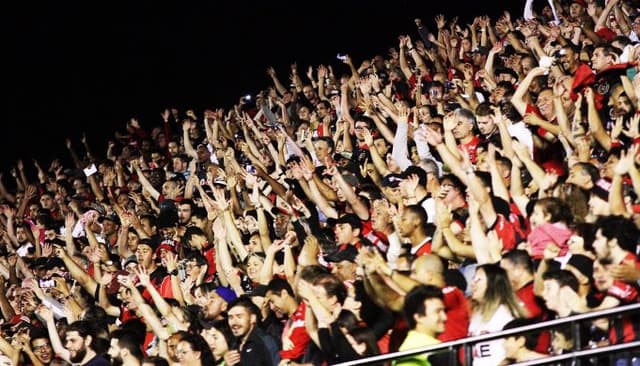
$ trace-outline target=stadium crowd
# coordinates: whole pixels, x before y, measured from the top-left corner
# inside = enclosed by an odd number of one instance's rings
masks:
[[[10,173],[0,177],[1,258],[0,265],[1,354],[8,365],[326,365],[484,334],[577,314],[638,303],[640,264],[638,259],[640,171],[638,167],[640,84],[636,63],[640,57],[638,2],[629,0],[569,0],[534,5],[530,0],[521,18],[506,12],[497,19],[479,15],[469,25],[438,15],[432,28],[416,18],[416,36],[402,35],[388,53],[358,62],[348,55],[338,55],[347,72],[339,75],[330,64],[307,67],[291,64],[287,81],[270,68],[266,71],[273,87],[240,99],[234,107],[198,111],[166,108],[156,122],[130,119],[101,156],[84,137],[80,149],[65,141],[74,165],[66,166],[55,158],[47,166],[18,164]],[[504,365],[584,349],[639,340],[640,320],[637,313],[585,322],[577,340],[569,325],[473,345],[472,361],[461,354],[425,354],[394,361],[395,365],[441,365],[452,360],[475,365]],[[613,356],[616,365],[638,365],[637,354]],[[582,363],[605,364],[603,358],[592,358]]]

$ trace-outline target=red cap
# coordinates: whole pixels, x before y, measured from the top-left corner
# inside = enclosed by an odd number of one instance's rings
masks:
[[[599,36],[607,41],[612,41],[617,35],[613,30],[607,27],[604,27],[599,29],[596,33]],[[574,0],[574,2],[579,2],[576,0]]]
[[[170,251],[174,253],[177,253],[177,251],[175,247],[172,242],[164,241],[166,242],[162,242],[158,247],[155,252],[156,255],[158,255],[162,249]]]

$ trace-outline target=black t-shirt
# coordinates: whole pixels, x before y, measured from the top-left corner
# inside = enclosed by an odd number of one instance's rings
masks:
[[[98,355],[83,365],[84,366],[109,366],[110,364],[108,360],[104,357],[102,355]]]

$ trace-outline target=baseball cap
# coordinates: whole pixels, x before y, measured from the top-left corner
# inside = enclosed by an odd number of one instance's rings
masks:
[[[159,207],[161,211],[161,212],[168,211],[175,211],[176,209],[176,202],[172,199],[165,198],[163,201],[159,203]]]
[[[356,214],[350,213],[347,214],[343,215],[336,220],[335,219],[335,224],[348,224],[350,225],[352,229],[362,229],[362,222]]]
[[[127,257],[125,261],[124,262],[123,267],[125,267],[130,264],[133,263],[138,263],[136,255],[132,255],[128,257]]]
[[[173,240],[166,240],[161,242],[154,252],[157,256],[159,254],[162,249],[173,252],[174,254],[177,253],[176,244]]]
[[[350,185],[356,187],[359,185],[359,181],[357,177],[352,174],[342,174],[343,179]]]
[[[104,220],[106,220],[114,222],[114,223],[119,225],[120,224],[120,220],[117,214],[113,213],[109,214],[100,216],[98,220],[99,223],[103,223]]]
[[[595,33],[599,36],[609,42],[613,40],[617,35],[615,31],[614,31],[610,28],[606,27],[602,27]],[[574,1],[574,2],[578,3],[581,1],[575,0]]]
[[[268,286],[260,284],[256,286],[255,286],[252,291],[248,293],[248,296],[253,297],[255,296],[260,297],[265,297],[267,292]]]
[[[129,274],[127,271],[123,270],[118,270],[118,271],[114,273],[111,282],[106,286],[107,294],[112,295],[114,295],[118,293],[121,286],[122,286],[118,280],[119,275],[120,276],[128,276]]]
[[[489,50],[487,47],[481,46],[472,50],[473,53],[478,53],[484,55],[488,55],[489,51]]]
[[[404,178],[402,174],[401,174],[392,173],[387,175],[382,178],[381,183],[382,187],[397,188],[399,184]]]
[[[336,251],[336,252],[324,258],[329,262],[338,263],[344,261],[348,261],[354,263],[356,262],[356,258],[358,254],[358,251],[356,247],[352,245],[347,245],[344,249]]]
[[[591,279],[593,275],[593,263],[594,261],[590,258],[584,255],[576,254],[572,254],[568,261],[565,265],[570,265],[576,269],[586,277]]]
[[[220,286],[216,288],[215,292],[221,297],[228,303],[230,303],[237,299],[237,296],[235,292],[231,289],[226,287]]]

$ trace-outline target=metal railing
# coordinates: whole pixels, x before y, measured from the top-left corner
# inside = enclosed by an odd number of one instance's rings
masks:
[[[364,358],[337,364],[341,366],[353,366],[384,362],[427,353],[436,353],[447,350],[456,351],[460,346],[464,347],[466,363],[470,365],[472,361],[472,347],[475,343],[492,340],[518,334],[522,334],[540,329],[550,329],[556,326],[567,324],[572,324],[575,351],[567,354],[552,356],[517,364],[518,365],[535,365],[572,359],[577,359],[592,355],[636,348],[640,349],[640,341],[631,342],[582,350],[580,342],[580,325],[582,321],[606,317],[640,310],[640,303],[580,314],[501,331],[442,343],[435,345],[403,351]],[[453,362],[457,362],[457,357],[451,357]]]

